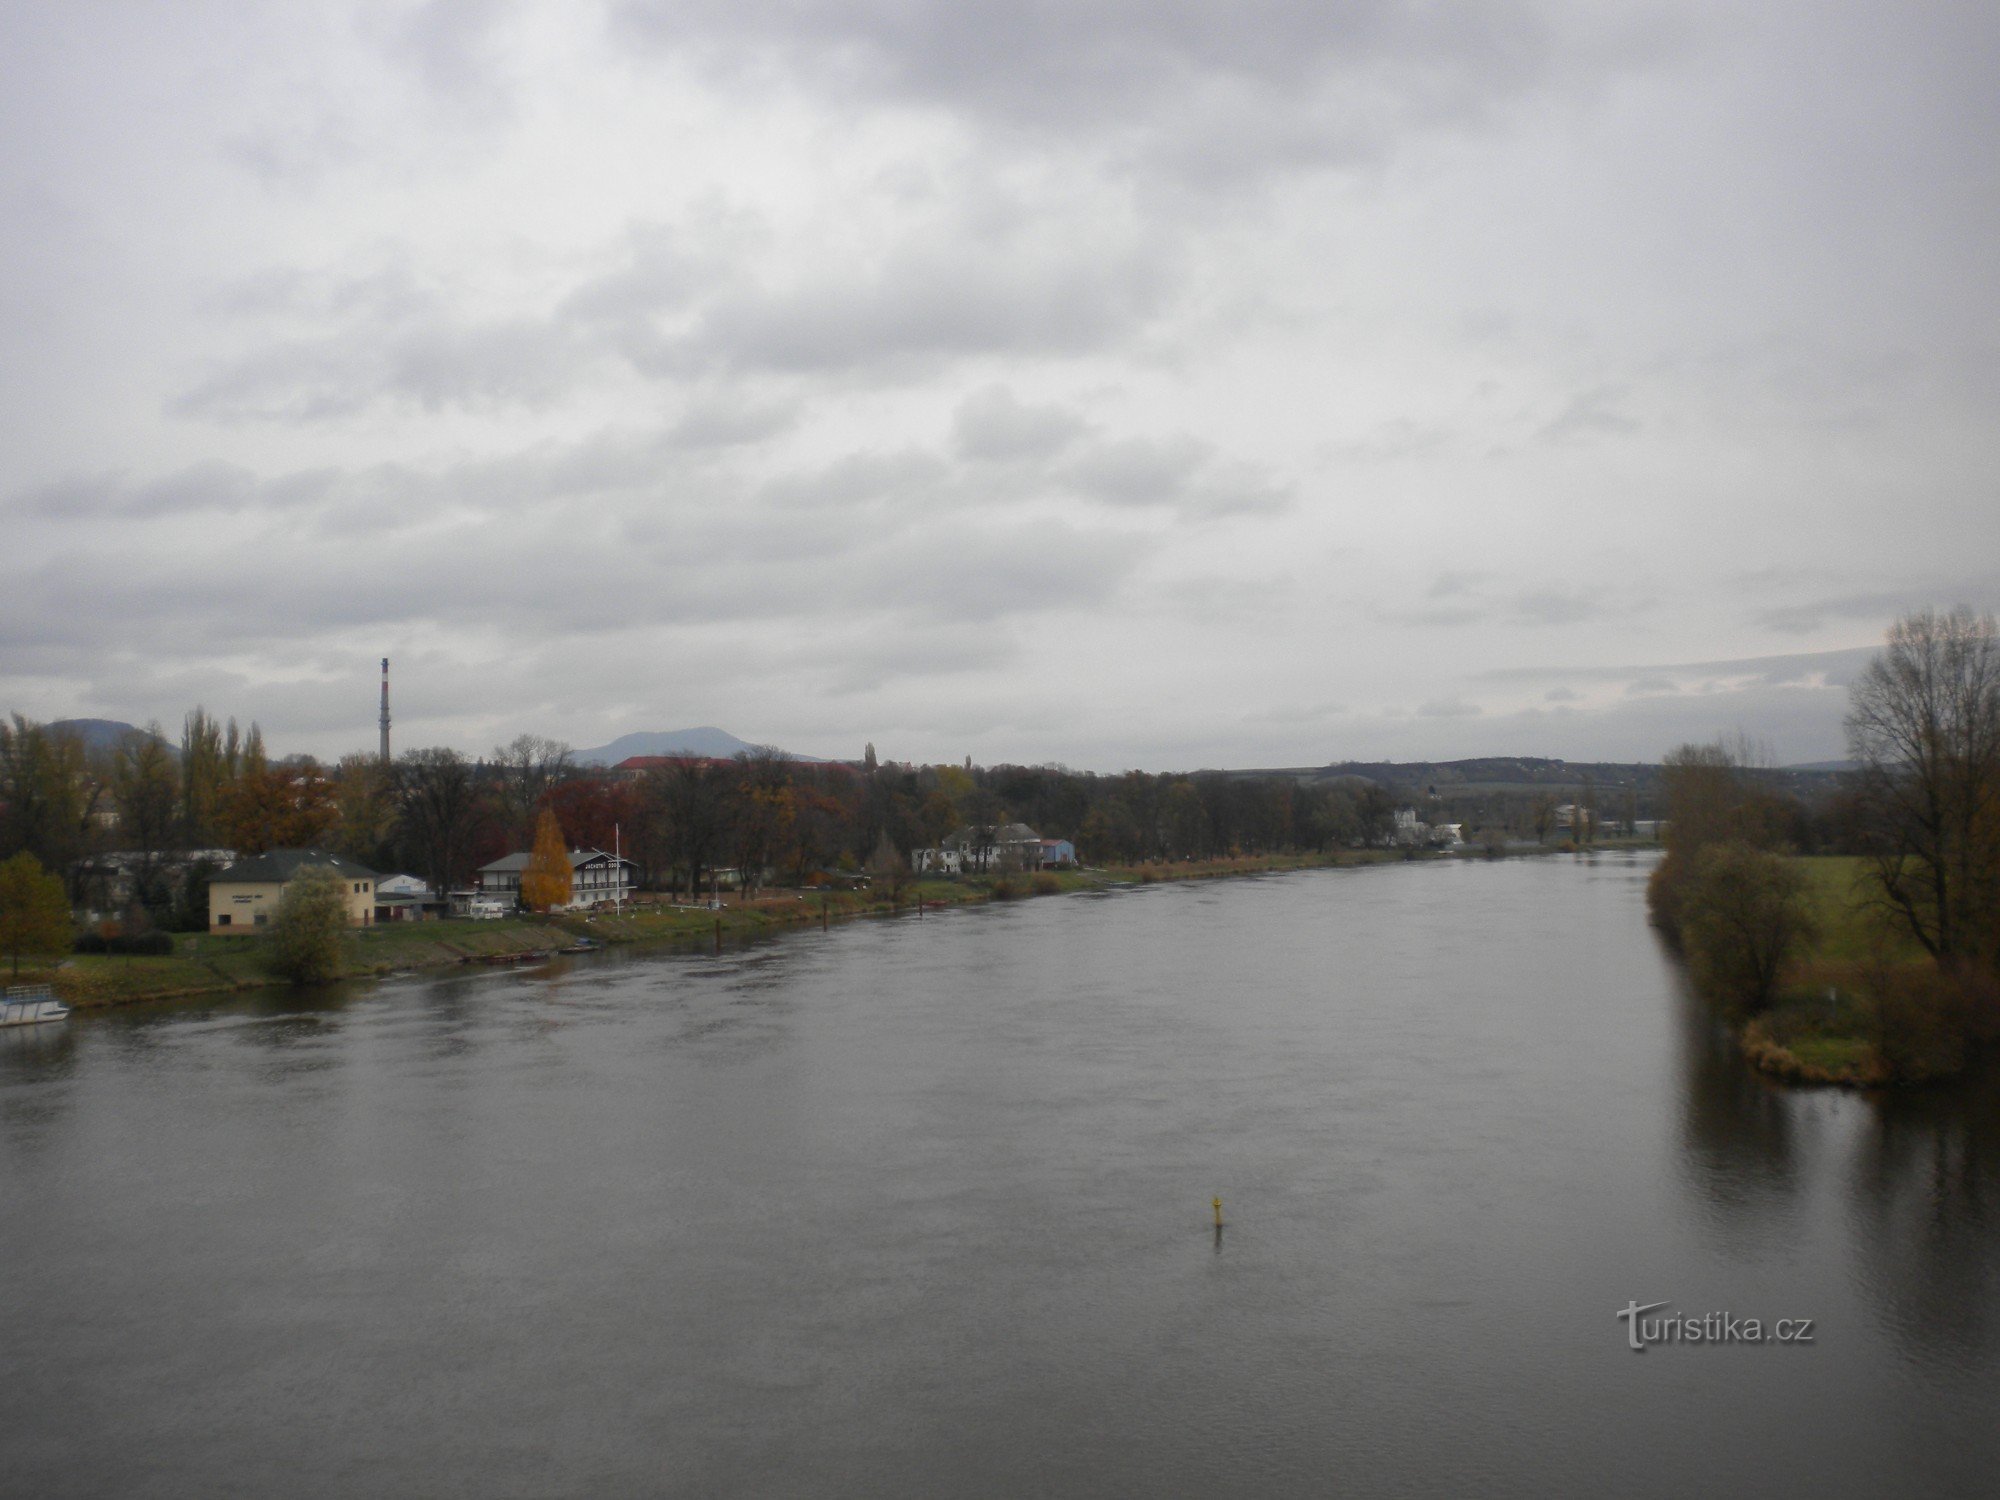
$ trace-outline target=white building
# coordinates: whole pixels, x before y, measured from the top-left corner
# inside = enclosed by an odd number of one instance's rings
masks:
[[[568,856],[571,868],[571,897],[564,910],[584,910],[601,903],[629,901],[636,884],[636,864],[600,850],[570,850]],[[498,901],[511,908],[521,903],[521,880],[533,857],[530,852],[513,852],[484,866],[477,873],[477,898],[487,901]]]

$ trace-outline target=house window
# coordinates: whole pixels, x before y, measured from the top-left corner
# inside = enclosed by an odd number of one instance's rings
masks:
[[[227,926],[231,925],[231,916],[227,913],[218,914],[216,926]]]
[[[268,921],[268,914],[261,912],[254,915],[253,924],[259,926],[267,925]]]

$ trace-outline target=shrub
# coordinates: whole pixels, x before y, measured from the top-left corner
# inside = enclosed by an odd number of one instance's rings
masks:
[[[107,951],[108,939],[100,933],[91,929],[85,929],[76,934],[73,941],[73,950],[80,954],[102,954]]]
[[[1692,874],[1679,893],[1681,936],[1697,987],[1712,999],[1746,1014],[1762,1011],[1773,1002],[1784,967],[1812,935],[1805,899],[1807,881],[1795,863],[1736,840],[1705,847],[1694,860]]]
[[[1004,875],[994,881],[991,890],[992,897],[997,900],[1013,900],[1027,894],[1026,885],[1010,875]]]
[[[338,978],[344,967],[344,934],[347,922],[345,884],[330,868],[305,867],[286,885],[270,928],[269,966],[274,974],[297,983],[321,983]]]
[[[117,935],[109,939],[97,939],[102,946],[95,950],[115,954],[159,956],[170,955],[174,949],[173,938],[165,932],[154,930],[142,933]]]
[[[1032,894],[1040,896],[1059,894],[1063,888],[1060,879],[1051,872],[1039,872],[1033,876],[1031,883]]]

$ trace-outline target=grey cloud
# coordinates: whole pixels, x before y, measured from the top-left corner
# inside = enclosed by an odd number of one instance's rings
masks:
[[[1619,408],[1629,394],[1623,386],[1602,385],[1579,393],[1553,418],[1543,425],[1535,435],[1544,442],[1563,444],[1598,438],[1626,435],[1640,430],[1641,424]]]
[[[1058,406],[1025,404],[1007,386],[993,385],[971,394],[960,403],[953,417],[953,436],[959,454],[971,459],[998,462],[1047,459],[1056,455],[1088,430],[1089,424],[1076,414]]]
[[[822,508],[852,514],[858,507],[888,502],[911,503],[935,496],[945,485],[949,476],[945,465],[933,455],[914,449],[896,452],[851,454],[817,471],[786,475],[763,486],[762,497],[778,507]]]
[[[1082,0],[1056,7],[1029,0],[976,0],[913,4],[906,0],[811,0],[774,6],[736,6],[716,0],[627,0],[613,7],[614,26],[625,36],[660,49],[700,48],[733,60],[748,71],[784,57],[809,85],[861,98],[902,97],[1072,143],[1094,132],[1190,179],[1223,186],[1277,162],[1375,161],[1411,130],[1467,127],[1573,69],[1592,71],[1629,59],[1634,48],[1598,13],[1549,6],[1500,9],[1466,0],[1439,5],[1387,0],[1328,5],[1302,0],[1251,0],[1224,8],[1194,0]]]
[[[973,625],[944,625],[918,633],[905,631],[849,632],[812,655],[835,695],[849,695],[875,692],[893,683],[909,679],[936,679],[994,670],[1020,658],[1020,643],[1003,631],[984,623]]]
[[[686,307],[700,295],[732,275],[736,259],[768,241],[768,227],[755,215],[708,205],[697,210],[688,223],[676,225],[652,221],[633,222],[607,254],[612,264],[580,280],[557,304],[556,315],[568,323],[622,329]]]
[[[1419,717],[1432,718],[1462,718],[1475,717],[1483,713],[1480,706],[1459,698],[1434,699],[1423,703],[1415,711]]]
[[[1298,725],[1315,725],[1346,716],[1349,712],[1347,705],[1333,700],[1310,705],[1282,705],[1244,716],[1243,722],[1253,724]]]
[[[1162,437],[1140,437],[1100,441],[1087,449],[1054,476],[1059,481],[1107,505],[1126,508],[1169,507],[1188,517],[1218,517],[1279,511],[1291,502],[1289,492],[1256,466],[1218,459],[1213,445],[1183,432]]]
[[[1533,627],[1557,628],[1637,612],[1650,606],[1646,598],[1609,599],[1597,592],[1545,587],[1498,594],[1488,588],[1492,574],[1446,573],[1433,582],[1425,597],[1433,601],[1411,608],[1380,610],[1380,617],[1393,622],[1447,628],[1458,628],[1503,623]]]
[[[1190,615],[1212,624],[1226,621],[1280,623],[1295,602],[1293,580],[1284,574],[1250,578],[1215,574],[1200,574],[1165,580],[1148,590],[1151,603],[1169,615]]]
[[[18,516],[77,520],[106,519],[141,520],[205,511],[239,512],[259,503],[292,504],[305,500],[311,482],[302,475],[277,490],[261,485],[249,470],[223,461],[209,460],[146,482],[134,482],[124,475],[103,475],[72,478],[27,492],[8,505]]]
[[[754,399],[732,391],[691,400],[670,432],[671,441],[683,447],[697,449],[729,448],[752,443],[779,435],[797,425],[803,409],[798,399]]]
[[[1120,588],[1149,544],[1140,538],[1057,523],[968,523],[905,531],[853,570],[856,600],[872,601],[941,618],[989,620],[1017,614],[1083,607],[1104,600]]]
[[[390,333],[364,326],[327,338],[274,344],[225,365],[168,404],[173,415],[236,421],[273,420],[313,421],[350,416],[389,396],[432,412],[448,407],[546,406],[566,394],[589,356],[559,328],[530,318],[486,322],[430,321]]]
[[[1575,624],[1604,617],[1613,610],[1597,593],[1543,589],[1521,594],[1511,601],[1511,614],[1520,622],[1534,625],[1555,626]]]
[[[512,0],[427,0],[405,16],[393,40],[393,49],[409,60],[427,87],[462,100],[472,95],[490,101],[498,83],[498,49],[495,34],[513,10]]]
[[[1426,596],[1433,599],[1444,599],[1464,596],[1472,593],[1491,576],[1485,573],[1461,571],[1448,571],[1438,574],[1426,591]]]
[[[1076,461],[1067,473],[1071,483],[1088,494],[1115,505],[1142,506],[1176,503],[1187,490],[1195,474],[1211,460],[1212,446],[1184,433],[1162,438],[1129,438],[1102,443]]]
[[[991,354],[1076,354],[1130,334],[1160,307],[1165,290],[1164,267],[1155,253],[1134,248],[989,244],[971,237],[903,247],[877,263],[825,273],[792,284],[729,288],[704,304],[684,337],[662,339],[653,366],[662,373],[689,373],[719,369],[820,373],[861,370],[910,379],[956,357]]]
[[[1672,664],[1525,666],[1492,670],[1478,674],[1475,680],[1492,683],[1534,683],[1552,680],[1592,682],[1620,687],[1646,679],[1663,680],[1686,692],[1705,685],[1716,691],[1729,691],[1733,685],[1775,686],[1808,683],[1842,686],[1853,679],[1877,653],[1873,647]]]
[[[1887,622],[1914,607],[1916,602],[1934,590],[1864,592],[1769,608],[1755,612],[1754,620],[1767,628],[1789,634],[1815,633],[1835,621]],[[1997,595],[1991,587],[1943,591],[1939,596],[1981,598],[1986,608]]]

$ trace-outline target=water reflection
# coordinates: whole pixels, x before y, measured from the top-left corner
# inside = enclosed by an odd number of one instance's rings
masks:
[[[2000,1300],[2000,1238],[1995,1206],[2000,1203],[2000,1071],[1989,1067],[1981,1075],[1949,1088],[1882,1093],[1869,1101],[1867,1126],[1858,1132],[1848,1173],[1848,1212],[1861,1262],[1860,1276],[1890,1330],[1907,1352],[1989,1362],[1996,1356],[1995,1304]]]
[[[1784,1092],[1746,1065],[1735,1041],[1676,969],[1670,990],[1680,1051],[1682,1169],[1709,1206],[1711,1221],[1726,1227],[1744,1215],[1762,1213],[1788,1200],[1796,1188],[1792,1113]]]
[[[1991,1362],[2000,1351],[2000,1067],[1939,1087],[1859,1092],[1832,1089],[1798,1090],[1776,1084],[1745,1064],[1734,1040],[1689,988],[1676,965],[1673,982],[1681,1063],[1681,1169],[1702,1210],[1702,1223],[1731,1253],[1746,1258],[1787,1251],[1809,1237],[1800,1200],[1823,1185],[1841,1195],[1854,1258],[1857,1289],[1907,1357],[1958,1364]]]

